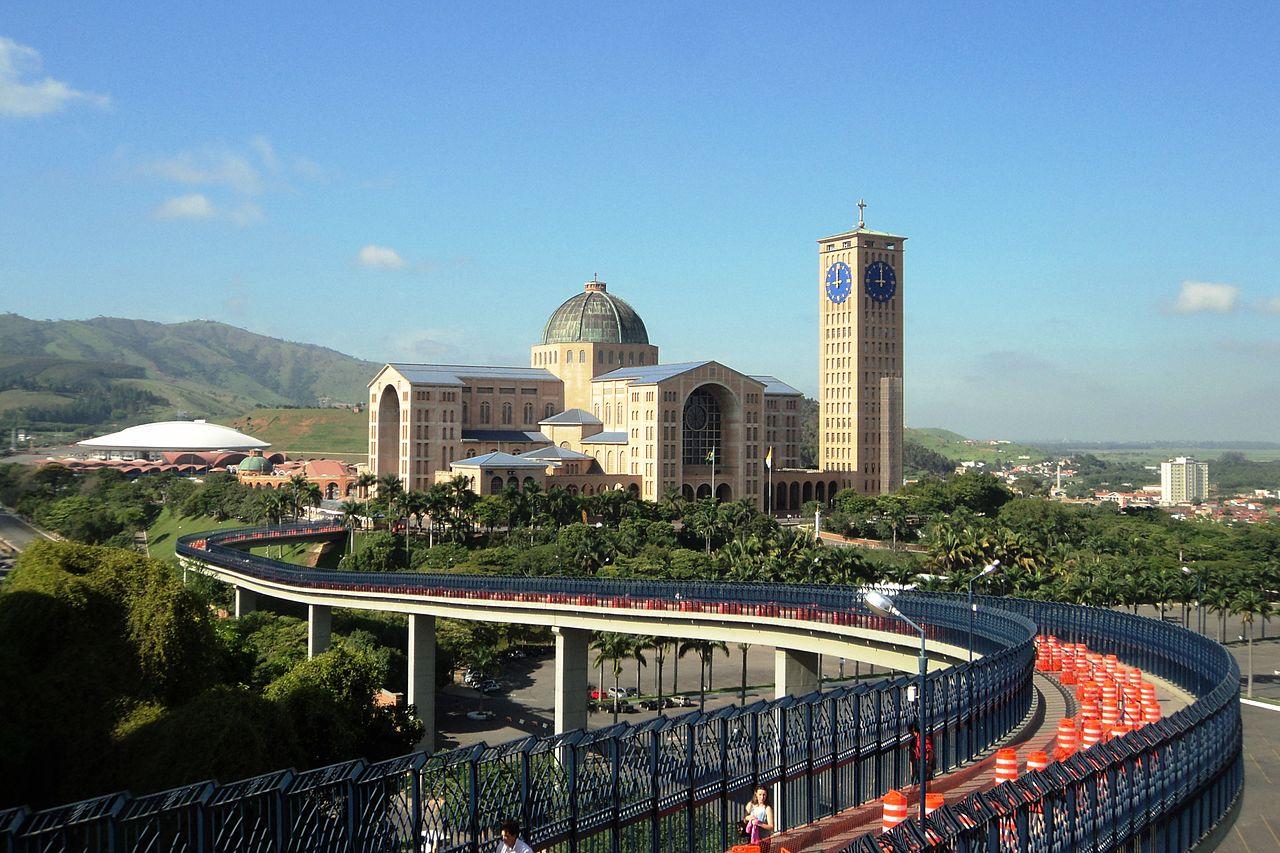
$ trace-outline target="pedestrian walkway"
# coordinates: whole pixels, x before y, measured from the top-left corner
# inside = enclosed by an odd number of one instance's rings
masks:
[[[1003,747],[1018,748],[1021,760],[1030,751],[1043,751],[1051,756],[1054,750],[1059,721],[1076,713],[1078,708],[1072,688],[1062,686],[1055,676],[1037,672],[1035,678],[1037,700],[1032,712],[1015,733],[993,747],[976,761],[931,781],[928,792],[944,794],[946,803],[959,802],[974,792],[988,790],[995,785],[994,775],[997,749]],[[841,849],[863,835],[880,827],[883,807],[879,799],[820,821],[776,835],[767,849],[774,852],[785,850],[791,853],[816,853]],[[1168,715],[1187,705],[1190,697],[1168,684],[1148,676],[1155,683],[1163,714]],[[918,792],[915,786],[901,789],[911,804],[908,814],[913,816],[918,813]]]

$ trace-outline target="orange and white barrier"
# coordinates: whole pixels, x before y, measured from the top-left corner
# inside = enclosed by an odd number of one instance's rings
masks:
[[[1042,751],[1034,751],[1028,754],[1026,764],[1027,772],[1040,771],[1047,769],[1049,762],[1047,754]]]
[[[925,798],[925,813],[927,817],[945,804],[945,796],[941,793],[929,792]]]
[[[1018,779],[1018,761],[1016,749],[1010,748],[1002,748],[997,751],[995,766],[995,780],[997,784]]]
[[[882,800],[883,809],[882,816],[882,823],[883,831],[887,832],[906,820],[908,812],[908,802],[906,796],[896,790],[889,790]]]

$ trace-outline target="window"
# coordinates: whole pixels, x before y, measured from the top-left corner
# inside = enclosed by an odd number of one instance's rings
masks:
[[[586,362],[585,354],[585,350],[580,349],[578,355],[578,360],[581,364]]]
[[[491,414],[490,405],[487,401],[480,404],[480,424],[489,424],[491,421]]]
[[[574,359],[573,358],[573,351],[571,350],[566,352],[566,363],[573,363]]]
[[[532,403],[526,403],[524,407],[524,424],[532,424],[534,420],[534,407]]]
[[[721,432],[721,412],[717,398],[704,387],[696,390],[686,400],[683,417],[682,463],[686,465],[708,465],[708,455],[715,449],[717,464],[723,464]]]
[[[512,423],[513,411],[512,403],[507,402],[502,403],[502,423],[505,425],[509,425]]]
[[[554,403],[549,402],[544,405],[544,418],[551,418],[554,414]]]

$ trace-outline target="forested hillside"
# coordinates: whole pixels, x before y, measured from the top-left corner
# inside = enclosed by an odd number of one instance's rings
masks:
[[[228,418],[259,406],[315,405],[320,397],[353,402],[363,399],[365,385],[376,366],[324,347],[283,341],[214,321],[194,321],[172,324],[116,318],[97,318],[80,321],[38,321],[12,314],[0,315],[0,424],[59,429],[129,423],[183,412],[194,417]]]

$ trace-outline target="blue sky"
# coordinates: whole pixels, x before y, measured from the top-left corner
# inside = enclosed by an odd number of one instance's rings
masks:
[[[817,390],[817,238],[849,227],[864,196],[869,226],[908,235],[905,275],[907,422],[981,437],[1280,440],[1280,173],[1277,5],[1183,6],[921,4],[888,12],[862,4],[411,4],[318,11],[304,4],[206,4],[204,8],[105,4],[10,6],[0,24],[0,309],[37,317],[215,318],[286,339],[323,343],[365,358],[524,363],[547,315],[595,272],[640,312],[667,362],[708,357]]]

